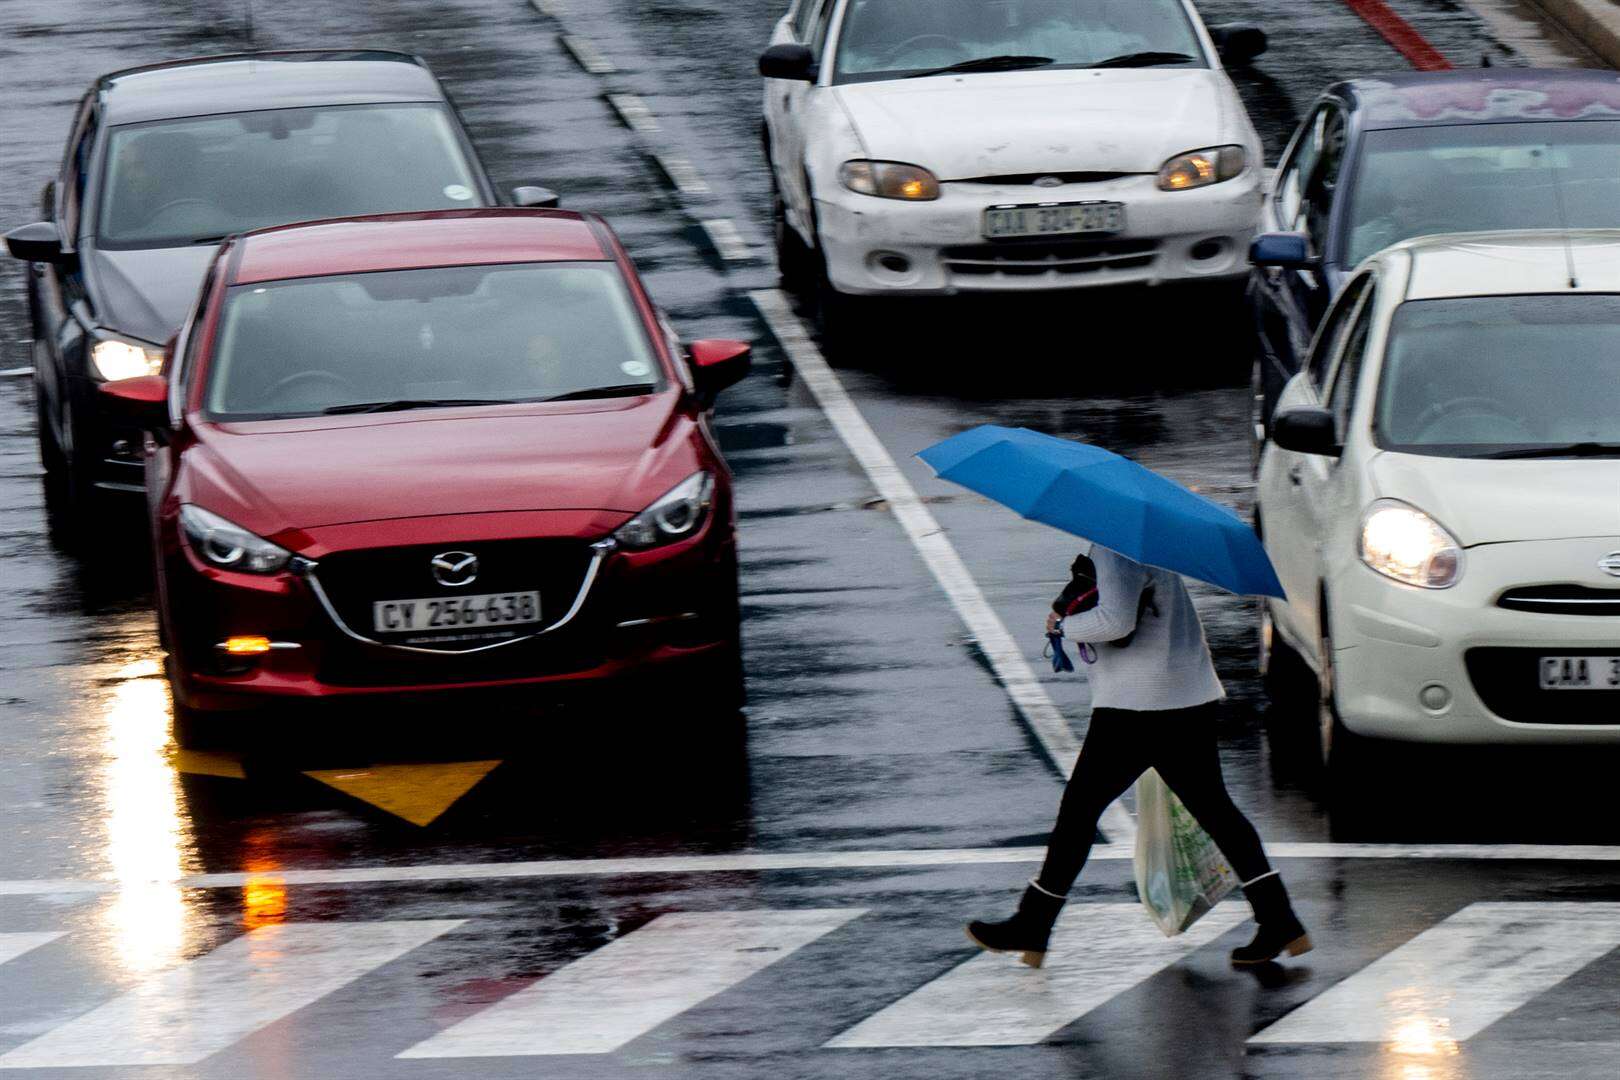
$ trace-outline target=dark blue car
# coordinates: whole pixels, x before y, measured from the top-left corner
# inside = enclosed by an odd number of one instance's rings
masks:
[[[1338,289],[1362,260],[1391,244],[1420,235],[1506,229],[1620,226],[1620,75],[1607,70],[1482,69],[1356,80],[1330,85],[1313,104],[1282,158],[1253,249],[1249,295],[1259,335],[1253,377],[1256,447],[1264,440],[1278,394],[1306,357],[1317,326]]]

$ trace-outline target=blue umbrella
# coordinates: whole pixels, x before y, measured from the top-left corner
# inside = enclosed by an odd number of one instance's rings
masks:
[[[1023,429],[984,425],[936,444],[917,455],[941,477],[986,496],[1029,518],[1090,540],[1134,560],[1192,577],[1238,594],[1286,597],[1276,572],[1253,530],[1231,511],[1130,460],[1101,448]]]

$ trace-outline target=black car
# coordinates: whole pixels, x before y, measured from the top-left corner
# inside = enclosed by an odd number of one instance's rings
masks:
[[[1257,238],[1252,246],[1249,294],[1258,335],[1253,375],[1255,447],[1264,441],[1277,397],[1307,355],[1319,322],[1336,293],[1363,259],[1394,243],[1422,235],[1509,229],[1620,226],[1620,77],[1611,71],[1501,69],[1402,74],[1333,84],[1316,100],[1282,158]]]
[[[39,440],[48,490],[74,535],[96,525],[104,493],[142,490],[141,435],[110,418],[98,400],[99,382],[159,371],[165,343],[185,320],[219,242],[228,235],[273,225],[393,211],[491,206],[499,200],[445,90],[420,59],[386,51],[243,53],[183,60],[115,72],[96,80],[77,110],[60,173],[42,192],[43,221],[7,233],[10,254],[28,262]],[[512,195],[518,205],[552,205],[556,197],[540,188],[517,188]]]

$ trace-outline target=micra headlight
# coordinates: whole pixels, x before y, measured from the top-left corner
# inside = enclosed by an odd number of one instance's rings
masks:
[[[251,574],[273,574],[285,568],[291,559],[291,552],[240,527],[216,514],[189,504],[181,508],[179,519],[184,534],[199,557],[211,566]]]
[[[712,505],[715,483],[713,475],[705,470],[692,475],[622,526],[613,535],[626,548],[643,550],[679,541],[696,533],[703,523]]]
[[[101,335],[91,348],[90,357],[92,365],[101,378],[111,381],[161,373],[164,358],[161,350],[155,350],[125,339]]]
[[[1230,180],[1242,174],[1247,166],[1247,154],[1242,146],[1228,145],[1187,152],[1171,159],[1162,166],[1158,176],[1158,188],[1164,191],[1178,191],[1198,188]]]
[[[851,160],[840,167],[839,176],[841,183],[850,190],[863,195],[906,201],[934,201],[940,197],[940,182],[932,172],[919,166],[901,163],[861,160]]]
[[[1398,582],[1426,589],[1446,589],[1456,584],[1463,570],[1463,550],[1458,541],[1442,526],[1426,513],[1398,500],[1384,499],[1373,503],[1363,518],[1359,547],[1360,558],[1371,569]]]

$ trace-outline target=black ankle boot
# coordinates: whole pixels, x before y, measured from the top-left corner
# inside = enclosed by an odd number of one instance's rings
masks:
[[[966,928],[967,936],[976,944],[990,952],[1022,952],[1022,962],[1034,968],[1040,968],[1044,961],[1051,930],[1065,901],[1038,888],[1032,882],[1023,895],[1016,913],[1012,918],[998,922],[974,921]]]
[[[1256,936],[1251,943],[1232,951],[1231,961],[1234,966],[1245,967],[1269,962],[1285,952],[1291,956],[1298,956],[1311,950],[1313,946],[1305,929],[1294,913],[1281,878],[1274,872],[1245,885],[1244,892],[1252,907],[1258,927]]]

